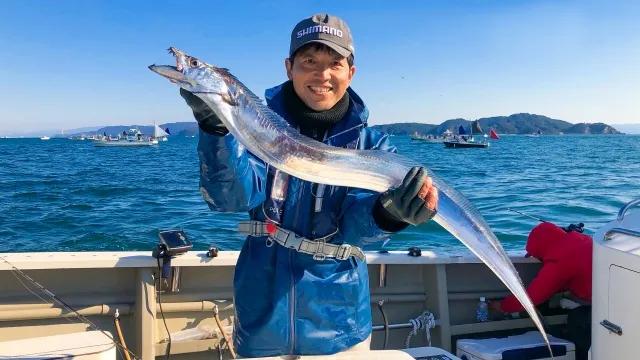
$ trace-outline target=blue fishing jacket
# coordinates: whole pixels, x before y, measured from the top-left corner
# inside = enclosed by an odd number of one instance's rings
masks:
[[[315,260],[310,256],[268,241],[268,237],[248,236],[244,243],[235,269],[234,286],[235,317],[234,343],[238,353],[246,357],[261,357],[288,354],[313,355],[337,353],[367,339],[371,332],[371,315],[367,264],[352,257],[343,261],[333,259]],[[232,135],[221,136],[211,135],[201,131],[198,149],[201,166],[200,191],[212,210],[228,212],[248,211],[251,219],[261,221],[272,220],[282,227],[308,239],[317,239],[331,235],[329,242],[335,244],[347,243],[361,247],[386,240],[388,234],[378,227],[372,216],[372,210],[379,194],[368,190],[315,184],[288,175],[285,197],[271,195],[276,169],[249,153]],[[355,149],[378,149],[396,152],[385,134],[366,128],[368,110],[358,95],[349,87],[350,102],[348,111],[343,119],[329,130],[323,142],[333,146]],[[269,107],[293,125],[283,106],[282,84],[266,91],[266,100]]]

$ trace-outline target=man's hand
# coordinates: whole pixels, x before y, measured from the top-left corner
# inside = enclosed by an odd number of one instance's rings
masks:
[[[207,133],[214,135],[226,135],[228,131],[222,122],[208,105],[198,97],[189,91],[180,88],[180,94],[191,108],[200,128]]]
[[[432,179],[426,175],[426,170],[422,167],[414,167],[408,173],[399,187],[387,191],[380,196],[380,201],[382,206],[390,216],[396,220],[414,225],[418,225],[426,222],[434,216],[437,210],[438,196],[437,190],[433,185]]]

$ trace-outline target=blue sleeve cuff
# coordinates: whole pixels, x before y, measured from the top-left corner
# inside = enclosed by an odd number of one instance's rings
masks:
[[[362,247],[375,244],[379,244],[387,240],[390,234],[379,227],[373,216],[373,210],[378,198],[379,194],[374,192],[360,189],[353,189],[348,193],[343,210],[341,233],[344,242],[356,245]]]
[[[399,221],[391,216],[384,208],[378,195],[373,207],[372,215],[377,225],[383,230],[387,232],[397,232],[402,230],[409,226],[409,224],[403,221]]]
[[[212,210],[227,212],[247,211],[261,204],[265,197],[264,191],[266,175],[266,169],[263,162],[251,154],[231,135],[222,136],[209,134],[201,130],[198,146],[198,153],[200,161],[200,190],[206,202]]]

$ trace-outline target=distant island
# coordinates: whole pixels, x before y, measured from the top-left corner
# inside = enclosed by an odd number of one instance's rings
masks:
[[[574,134],[622,134],[612,126],[602,123],[586,123],[572,124],[566,121],[554,119],[541,115],[522,113],[506,116],[498,116],[478,119],[481,127],[487,132],[492,128],[499,134],[531,134],[540,132],[545,135]],[[472,120],[459,118],[445,121],[438,125],[419,123],[398,123],[372,126],[374,128],[387,133],[395,135],[410,135],[415,133],[425,135],[442,135],[447,129],[455,133],[461,124],[465,129],[469,129]]]
[[[572,124],[566,121],[554,119],[541,115],[522,113],[506,116],[498,116],[478,119],[481,127],[487,132],[492,128],[499,134],[531,134],[540,132],[545,135],[572,134],[622,134],[612,126],[602,123],[586,123]],[[456,132],[461,124],[468,130],[472,121],[459,118],[447,120],[438,125],[421,123],[397,123],[371,126],[373,128],[394,135],[410,135],[414,134],[431,135],[440,135],[447,130]],[[153,126],[128,125],[124,126],[109,126],[98,128],[94,128],[90,131],[67,131],[65,135],[52,135],[60,137],[100,134],[115,135],[134,127],[139,128],[144,134],[152,134]],[[171,136],[195,136],[199,132],[196,122],[173,122],[159,125],[164,129],[168,128]]]

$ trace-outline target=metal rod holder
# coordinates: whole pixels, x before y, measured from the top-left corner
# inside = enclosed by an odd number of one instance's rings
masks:
[[[614,234],[622,234],[631,236],[638,237],[640,238],[640,232],[632,230],[621,228],[612,228],[605,233],[604,238],[606,240],[611,240]]]
[[[385,263],[379,265],[379,287],[382,288],[386,287],[387,279],[387,264],[383,264]]]
[[[640,199],[636,199],[629,202],[622,207],[619,212],[617,218],[618,221],[622,221],[623,220],[626,213],[629,209],[635,206],[640,204]]]
[[[169,280],[168,289],[169,291],[174,293],[180,291],[181,269],[180,267],[172,267],[171,276]]]

